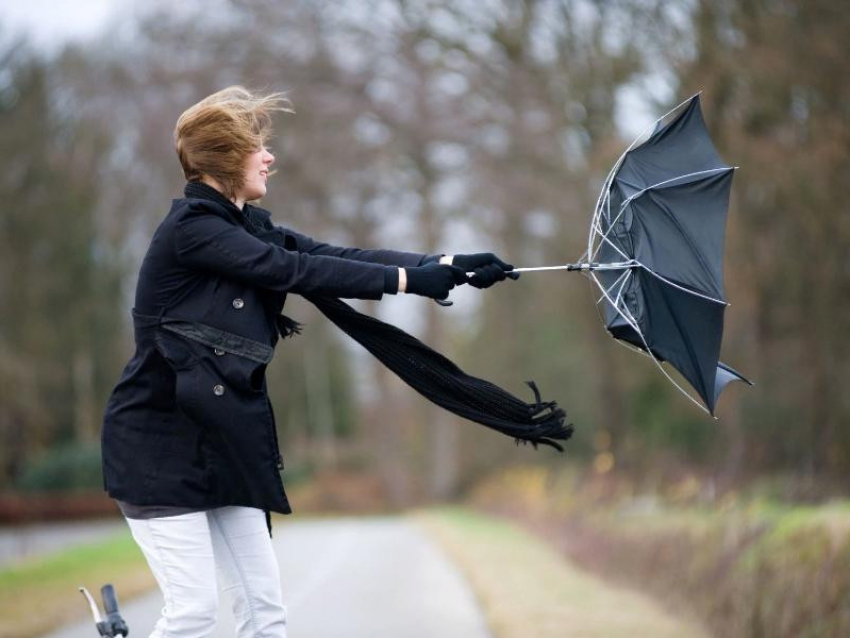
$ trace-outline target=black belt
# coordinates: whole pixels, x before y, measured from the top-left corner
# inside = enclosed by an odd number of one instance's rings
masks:
[[[131,312],[135,323],[143,327],[158,326],[208,346],[218,348],[227,352],[245,357],[256,362],[266,364],[271,361],[274,351],[271,346],[197,321],[190,321],[167,316],[163,314],[157,316],[140,314],[133,308]]]

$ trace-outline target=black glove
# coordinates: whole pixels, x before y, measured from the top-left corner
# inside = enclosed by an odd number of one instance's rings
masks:
[[[514,273],[508,272],[514,269],[513,265],[506,263],[492,253],[456,254],[452,260],[452,264],[464,269],[464,271],[472,271],[476,273],[467,281],[471,285],[480,289],[487,288],[509,276],[513,280],[520,278],[520,273]]]
[[[436,299],[447,299],[449,291],[457,285],[463,284],[468,281],[464,270],[453,265],[430,263],[424,266],[405,268],[407,282],[405,292],[425,296]]]

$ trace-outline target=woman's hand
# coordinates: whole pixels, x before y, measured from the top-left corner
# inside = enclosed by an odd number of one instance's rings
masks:
[[[454,287],[468,282],[465,271],[457,266],[437,263],[430,263],[424,266],[403,268],[404,274],[400,279],[399,292],[405,292],[442,300],[447,298],[450,290]],[[406,279],[406,283],[402,288],[401,281]]]
[[[467,282],[478,289],[488,288],[498,281],[503,281],[507,276],[515,280],[519,278],[520,273],[510,273],[515,267],[511,264],[506,263],[494,254],[489,253],[462,254],[454,255],[449,263],[466,271],[471,271],[475,273]]]

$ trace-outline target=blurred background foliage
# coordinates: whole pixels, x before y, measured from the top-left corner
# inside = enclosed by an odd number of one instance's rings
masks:
[[[850,395],[839,387],[850,371],[846,327],[850,322],[850,213],[841,192],[850,179],[850,82],[850,11],[827,0],[695,0],[674,4],[654,0],[281,2],[182,2],[178,11],[155,2],[148,10],[117,19],[103,35],[45,57],[24,38],[7,37],[0,22],[0,470],[0,488],[97,487],[99,433],[104,404],[133,350],[130,312],[138,267],[154,229],[185,184],[170,137],[178,114],[201,98],[230,84],[287,91],[298,114],[279,117],[271,146],[278,170],[262,203],[277,223],[335,244],[445,253],[492,251],[520,267],[572,262],[584,251],[590,214],[606,171],[635,134],[670,107],[701,90],[706,121],[724,159],[737,167],[727,233],[725,276],[728,299],[723,359],[757,382],[755,387],[731,386],[720,400],[717,422],[706,417],[675,392],[648,361],[616,346],[600,325],[589,284],[575,273],[529,273],[485,291],[458,289],[451,309],[405,295],[354,304],[409,331],[465,368],[530,400],[527,378],[566,409],[577,430],[563,458],[544,448],[518,447],[501,435],[443,412],[421,398],[293,295],[286,312],[305,323],[304,334],[281,342],[268,374],[287,472],[299,477],[308,468],[367,468],[398,504],[455,494],[492,468],[520,460],[554,464],[579,460],[603,474],[617,469],[637,477],[657,477],[689,468],[722,490],[765,476],[799,477],[806,498],[847,491],[842,479],[850,468]]]

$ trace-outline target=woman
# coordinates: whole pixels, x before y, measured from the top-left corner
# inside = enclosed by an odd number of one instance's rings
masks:
[[[298,332],[297,323],[281,314],[287,293],[380,300],[384,294],[408,293],[444,300],[454,286],[467,282],[482,289],[504,279],[512,267],[490,253],[451,256],[336,247],[273,224],[269,212],[250,203],[264,196],[275,158],[266,147],[273,110],[292,111],[282,94],[258,95],[236,85],[213,94],[185,111],[179,118],[173,135],[186,182],[183,198],[173,199],[171,208],[154,233],[139,273],[133,315],[136,351],[125,368],[107,403],[102,430],[104,488],[118,503],[162,591],[166,604],[151,636],[208,636],[215,626],[219,585],[233,593],[238,636],[286,636],[286,611],[282,599],[277,560],[272,547],[270,511],[292,513],[279,473],[284,468],[264,374],[279,337]]]

